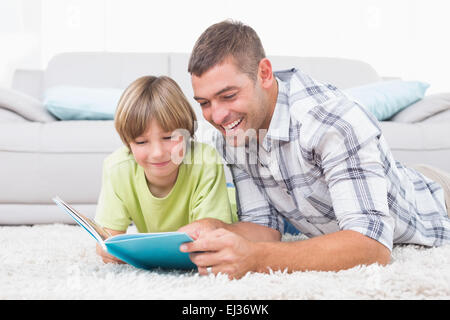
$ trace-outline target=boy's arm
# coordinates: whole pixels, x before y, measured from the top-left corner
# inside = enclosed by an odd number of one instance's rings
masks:
[[[105,251],[103,250],[101,246],[97,243],[96,246],[96,250],[97,254],[101,257],[104,263],[124,263],[124,262],[109,254]],[[111,230],[113,229],[103,228],[107,231],[113,236],[126,233],[124,232],[126,231]]]

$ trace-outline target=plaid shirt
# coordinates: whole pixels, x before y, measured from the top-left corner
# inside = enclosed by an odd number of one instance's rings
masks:
[[[450,242],[450,222],[445,207],[443,190],[439,185],[415,171],[395,161],[375,118],[356,102],[332,85],[319,82],[296,69],[275,72],[279,87],[277,103],[267,134],[260,145],[251,142],[246,146],[236,148],[226,144],[222,135],[216,131],[212,141],[231,170],[236,189],[240,221],[247,221],[274,228],[282,232],[285,218],[308,238],[341,230],[354,230],[378,241],[391,250],[394,243],[412,243],[430,246],[438,246]]]

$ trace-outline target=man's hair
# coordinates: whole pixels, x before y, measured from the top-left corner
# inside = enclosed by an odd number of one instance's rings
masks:
[[[213,25],[206,29],[197,41],[192,51],[188,67],[188,72],[199,77],[205,72],[216,65],[221,63],[227,58],[231,56],[238,69],[242,72],[247,74],[253,81],[256,81],[259,63],[265,56],[265,52],[260,39],[256,33],[252,28],[238,21],[226,20]]]
[[[124,144],[130,149],[130,143],[143,134],[147,129],[151,120],[155,119],[164,131],[173,131],[177,129],[183,129],[189,131],[191,138],[194,135],[196,122],[196,115],[182,91],[175,81],[166,76],[154,77],[156,76],[143,76],[130,84],[123,93],[119,101],[115,116],[115,127]]]

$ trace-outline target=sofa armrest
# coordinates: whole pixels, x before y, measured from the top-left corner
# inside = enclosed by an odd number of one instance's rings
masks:
[[[42,101],[43,82],[44,76],[44,70],[21,69],[17,69],[14,73],[12,81],[12,89],[26,94],[38,100]]]
[[[2,123],[21,122],[28,122],[27,120],[18,114],[9,110],[5,109],[0,107],[0,122]]]
[[[48,122],[57,120],[45,109],[43,104],[38,100],[28,95],[18,91],[14,90],[8,88],[0,87],[0,108],[9,110],[17,114],[30,121],[43,122]]]

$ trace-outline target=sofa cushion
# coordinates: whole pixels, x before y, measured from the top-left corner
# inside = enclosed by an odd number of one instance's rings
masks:
[[[390,118],[396,113],[423,98],[427,89],[429,84],[417,81],[412,81],[393,80],[389,81],[378,82],[351,88],[344,90],[350,97],[357,101],[375,115],[378,120],[385,120]]]
[[[425,122],[415,123],[402,123],[390,121],[381,121],[380,124],[385,138],[394,156],[395,160],[400,162],[405,165],[418,164],[423,163],[432,165],[446,171],[450,172],[450,163],[448,160],[450,157],[450,139],[446,139],[450,134],[450,127],[447,122],[439,123],[429,123]]]
[[[446,122],[447,124],[450,123],[450,109],[443,111],[433,115],[433,116],[427,118],[421,123],[439,123]]]
[[[0,203],[30,203],[41,204],[50,203],[53,196],[58,195],[74,203],[96,203],[101,184],[101,171],[104,158],[123,145],[114,128],[113,121],[56,121],[48,123],[27,122],[19,123],[3,123],[0,127],[0,158],[2,162],[0,169]]]
[[[131,52],[127,53],[109,52],[72,52],[70,53],[62,53],[54,56],[49,62],[44,77],[43,90],[59,85],[64,85],[93,88],[124,88],[137,78],[146,75],[169,75],[169,61],[168,54],[164,53],[135,53]]]
[[[50,123],[24,122],[20,123],[3,123],[0,127],[0,151],[11,152],[36,153],[48,153],[52,154],[59,153],[106,153],[111,152],[122,145],[120,138],[115,130],[113,121],[55,121]]]
[[[324,82],[332,84],[340,89],[344,89],[380,81],[382,80],[373,67],[366,63],[361,61],[349,59],[326,57],[310,57],[276,56],[268,56],[274,71],[290,69],[294,67],[299,69],[315,79]]]
[[[398,122],[406,122],[408,123],[419,122],[450,109],[450,93],[441,93],[429,95],[425,97],[417,102],[411,105],[407,108],[397,113],[391,120]]]
[[[87,88],[71,86],[57,86],[52,88],[47,89],[44,95],[44,105],[50,113],[60,120],[113,120],[116,108],[123,91],[123,89],[111,88]]]

